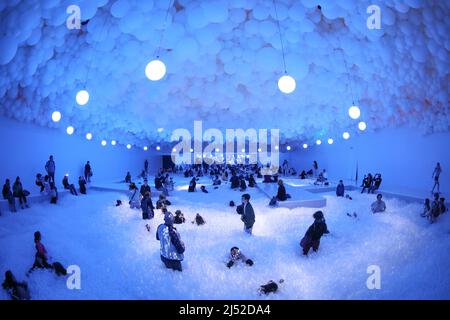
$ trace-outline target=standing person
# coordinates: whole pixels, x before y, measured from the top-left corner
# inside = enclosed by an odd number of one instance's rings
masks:
[[[344,185],[342,180],[340,180],[338,186],[337,184],[336,192],[336,196],[339,197],[344,197],[345,189]]]
[[[244,194],[241,199],[242,201],[242,213],[241,219],[244,223],[244,231],[251,235],[252,233],[253,226],[255,222],[255,216],[253,208],[249,201],[250,199],[250,195],[248,194]]]
[[[129,189],[129,201],[130,207],[131,209],[135,208],[139,209],[140,207],[140,194],[137,187],[134,183],[131,183]]]
[[[156,235],[156,239],[160,241],[160,258],[167,268],[172,269],[178,271],[182,271],[182,267],[181,262],[184,258],[185,245],[182,241],[180,236],[175,227],[173,227],[174,222],[174,218],[171,212],[166,212],[164,218],[164,223],[158,226]]]
[[[434,194],[434,199],[431,205],[430,220],[431,223],[434,223],[438,217],[441,213],[441,207],[439,199],[439,194],[437,193]]]
[[[318,211],[314,213],[313,217],[315,220],[314,222],[308,229],[300,243],[300,244],[303,249],[303,255],[307,256],[310,249],[312,247],[314,252],[318,251],[320,244],[320,240],[323,235],[329,233],[322,211]]]
[[[55,171],[56,165],[55,167],[55,162],[52,155],[50,155],[49,159],[46,164],[45,167],[45,169],[49,177],[49,181],[51,182],[55,182]]]
[[[314,178],[315,177],[317,177],[318,168],[318,164],[316,160],[314,160],[313,165]]]
[[[19,198],[19,202],[21,206],[22,209],[24,209],[24,203],[27,209],[28,208],[29,208],[26,197],[25,191],[24,191],[19,177],[16,177],[15,184],[14,182],[13,189],[13,196]]]
[[[149,191],[145,192],[141,201],[142,217],[144,220],[147,219],[152,219],[154,216],[154,208]]]
[[[11,190],[10,184],[10,180],[8,179],[6,179],[5,183],[2,190],[2,194],[4,199],[8,200],[9,207],[11,212],[16,212],[15,200],[13,194]]]
[[[149,164],[147,158],[144,163],[144,165],[145,173],[148,174],[148,166]]]
[[[144,179],[144,183],[141,187],[140,189],[140,193],[143,197],[148,191],[150,194],[151,190],[151,189],[149,185],[148,186],[148,182],[147,178]]]
[[[84,175],[86,182],[90,182],[90,179],[92,175],[92,171],[90,163],[90,161],[87,161],[87,162],[84,169]]]
[[[286,159],[283,162],[282,167],[283,171],[283,175],[286,176],[288,172],[289,167],[288,162]]]
[[[432,178],[434,178],[434,185],[431,192],[433,195],[436,185],[437,187],[437,191],[438,195],[440,192],[440,188],[439,177],[442,171],[441,167],[439,162],[437,163],[432,175]]]

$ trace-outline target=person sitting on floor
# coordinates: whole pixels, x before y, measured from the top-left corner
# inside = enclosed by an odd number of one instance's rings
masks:
[[[282,179],[279,179],[278,182],[278,189],[276,197],[275,197],[277,201],[283,201],[287,200],[288,197],[287,196],[286,190]]]
[[[256,182],[254,177],[252,173],[251,175],[250,173],[248,186],[252,188],[256,186]]]
[[[440,200],[440,214],[443,214],[448,211],[448,209],[445,204],[445,198],[441,197]]]
[[[329,232],[327,228],[326,222],[322,211],[318,211],[314,213],[313,218],[315,219],[314,222],[308,229],[300,243],[300,245],[303,249],[303,255],[307,256],[310,249],[312,247],[314,252],[318,251],[320,244],[320,240],[323,234],[328,234]]]
[[[372,187],[373,182],[373,178],[370,172],[363,180],[363,188],[361,192],[362,193],[364,193],[365,189],[368,189],[368,193],[369,193]]]
[[[246,182],[243,176],[240,176],[240,191],[242,192],[246,190],[247,186]]]
[[[302,171],[299,176],[301,180],[302,178],[302,180],[306,179],[307,174],[306,174],[305,170],[302,170]]]
[[[189,192],[195,192],[196,190],[196,184],[197,178],[195,177],[193,177],[190,182],[189,184],[188,191]]]
[[[50,203],[52,204],[56,204],[58,199],[58,194],[57,189],[54,182],[51,182],[50,185],[50,191],[51,189],[50,196]]]
[[[24,209],[24,203],[26,208],[29,208],[29,205],[27,203],[27,195],[29,195],[29,192],[23,189],[22,184],[20,180],[20,177],[16,177],[15,184],[14,182],[13,189],[13,196],[19,198],[19,202],[21,206],[22,209]]]
[[[344,197],[345,189],[345,187],[342,180],[339,180],[339,184],[337,185],[336,192],[336,196],[339,197]]]
[[[233,171],[232,176],[230,179],[231,184],[230,188],[232,189],[236,189],[239,188],[240,185],[240,181],[236,174],[236,172],[235,174]]]
[[[220,180],[218,175],[216,175],[213,181],[213,186],[216,186],[221,185],[221,178]]]
[[[193,222],[192,220],[192,223],[198,225],[198,226],[202,225],[206,223],[202,216],[198,213],[197,213],[195,218]]]
[[[127,172],[125,179],[125,183],[130,184],[131,182],[131,176],[130,172]]]
[[[209,193],[204,185],[203,184],[200,188],[200,190],[204,193]]]
[[[431,205],[430,222],[433,223],[437,220],[438,217],[441,213],[441,207],[439,199],[439,195],[440,194],[436,193],[434,195],[434,200]]]
[[[39,188],[40,186],[40,192],[42,193],[44,190],[45,189],[44,184],[44,179],[42,175],[43,174],[38,173],[36,176],[36,180],[35,183]]]
[[[421,217],[429,217],[431,212],[431,210],[430,199],[426,198],[424,204],[423,211],[421,215]]]
[[[382,181],[381,174],[378,173],[374,176],[372,184],[369,190],[368,189],[368,193],[374,193],[378,190],[380,186]]]
[[[86,194],[86,182],[83,176],[79,176],[79,182],[78,180],[79,186],[79,190],[81,194]]]
[[[247,258],[240,250],[238,247],[232,247],[230,251],[230,259],[228,263],[227,262],[227,267],[230,268],[234,265],[239,261],[241,261],[250,266],[254,265],[252,260]]]
[[[183,214],[180,210],[176,210],[175,212],[174,223],[176,224],[180,224],[185,223],[185,218]]]
[[[371,204],[371,209],[373,213],[383,212],[386,210],[386,206],[385,202],[380,199],[382,199],[382,195],[380,194],[377,195],[377,200]]]
[[[72,195],[76,195],[77,196],[78,194],[74,185],[75,184],[70,184],[68,179],[68,175],[66,174],[63,179],[62,182],[64,189],[69,190]]]
[[[30,298],[30,294],[28,288],[28,286],[26,282],[18,282],[11,271],[7,270],[5,273],[5,279],[3,283],[2,284],[3,289],[5,289],[13,301],[14,300],[29,300]]]
[[[170,201],[166,199],[165,195],[161,194],[160,194],[156,204],[156,209],[160,209],[166,206],[172,205]]]
[[[140,194],[136,185],[132,182],[129,187],[129,204],[131,209],[137,208],[138,210],[140,207]]]

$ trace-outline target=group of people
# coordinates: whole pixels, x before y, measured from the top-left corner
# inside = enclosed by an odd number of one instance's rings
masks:
[[[375,193],[380,187],[382,180],[381,174],[379,173],[375,174],[373,177],[371,173],[368,173],[368,174],[364,176],[361,187],[362,187],[362,189],[361,193],[365,193],[363,192],[367,189],[368,194],[369,193]]]
[[[27,201],[27,197],[31,192],[24,190],[21,182],[20,177],[16,177],[16,179],[11,190],[10,180],[6,178],[2,191],[2,197],[8,201],[9,208],[11,212],[17,212],[16,207],[15,198],[18,198],[20,205],[22,209],[29,208]]]
[[[431,203],[429,198],[426,198],[424,204],[423,212],[422,212],[421,216],[426,218],[431,222],[429,223],[434,223],[437,219],[440,216],[448,211],[448,209],[445,204],[445,198],[439,196],[439,193],[435,193],[434,195],[434,199]]]

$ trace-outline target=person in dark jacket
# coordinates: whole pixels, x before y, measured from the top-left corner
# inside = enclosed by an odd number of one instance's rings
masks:
[[[72,195],[76,195],[77,196],[78,194],[74,185],[75,184],[70,184],[68,179],[68,175],[66,174],[63,179],[62,182],[64,189],[69,190]]]
[[[336,192],[336,196],[339,197],[344,197],[345,189],[344,185],[342,180],[340,180],[338,186],[337,184]]]
[[[156,203],[156,209],[160,209],[166,206],[172,205],[171,204],[171,203],[162,193],[161,195],[160,193],[159,198]]]
[[[149,163],[147,159],[146,159],[144,163],[144,169],[146,174],[148,174],[148,169]]]
[[[230,268],[234,265],[239,261],[241,261],[250,266],[254,265],[252,260],[247,258],[240,250],[238,247],[232,247],[230,251],[230,259],[228,263],[227,262],[227,267]]]
[[[145,194],[145,193],[149,192],[150,194],[151,190],[151,189],[149,185],[148,186],[148,181],[145,177],[144,182],[145,183],[141,186],[140,190],[140,193],[143,197]]]
[[[231,187],[230,185],[231,189],[235,189],[239,188],[240,184],[240,181],[236,174],[233,171],[232,176],[230,179]]]
[[[303,249],[303,255],[307,256],[310,249],[312,246],[314,253],[319,249],[320,241],[321,237],[325,234],[329,233],[322,211],[316,211],[313,216],[315,220],[314,222],[308,229],[300,244]]]
[[[58,194],[57,189],[54,183],[52,181],[50,184],[50,203],[52,204],[56,204],[58,199]]]
[[[83,177],[84,176],[79,176],[79,182],[78,180],[80,193],[85,194],[86,194],[86,182]]]
[[[185,223],[185,218],[183,214],[180,210],[176,210],[175,212],[174,223],[176,224],[180,224]]]
[[[302,180],[305,179],[306,179],[307,174],[304,169],[303,171],[302,169],[302,171],[299,176],[301,180],[302,178]]]
[[[173,227],[174,222],[174,218],[171,212],[166,212],[164,218],[164,223],[158,226],[156,235],[156,239],[160,241],[160,257],[166,268],[172,269],[178,271],[182,271],[182,267],[181,262],[184,258],[185,245],[182,241],[180,236],[175,227]]]
[[[188,191],[189,192],[195,192],[196,190],[196,184],[197,178],[193,177],[190,182],[189,184]]]
[[[13,189],[13,196],[19,198],[19,202],[21,206],[22,209],[24,209],[24,204],[26,208],[29,208],[24,190],[20,181],[20,177],[16,177],[15,184],[14,182]]]
[[[364,193],[365,189],[367,189],[369,193],[372,187],[373,182],[373,178],[371,173],[369,173],[363,180],[363,188],[361,192],[362,193]]]
[[[9,207],[11,212],[16,212],[15,199],[11,190],[10,184],[10,180],[8,179],[6,179],[5,183],[2,190],[2,194],[4,199],[8,200]]]
[[[11,271],[8,269],[5,273],[5,279],[3,283],[2,284],[3,289],[7,291],[10,296],[12,300],[29,300],[30,298],[30,294],[28,288],[28,286],[26,282],[18,282]]]
[[[142,200],[141,201],[142,217],[144,220],[147,219],[152,219],[154,216],[154,208],[149,191],[147,191],[143,196]]]
[[[439,194],[437,193],[434,194],[434,199],[431,205],[430,220],[431,223],[434,223],[438,217],[441,213],[441,205],[439,199]]]
[[[245,180],[243,176],[240,176],[239,181],[240,179],[239,185],[241,193],[242,192],[246,190],[247,189],[247,185]]]
[[[55,182],[55,171],[56,165],[55,167],[55,162],[52,155],[50,155],[49,160],[46,162],[45,169],[49,177],[49,181]]]
[[[90,179],[92,175],[92,171],[90,163],[90,161],[87,161],[87,162],[84,169],[84,175],[86,182],[90,182]]]
[[[36,176],[36,180],[35,183],[39,188],[40,186],[40,192],[43,192],[45,188],[44,185],[44,179],[42,175],[43,174],[38,173]]]
[[[278,191],[276,196],[276,200],[279,201],[283,201],[287,200],[287,196],[285,187],[283,181],[284,180],[280,180],[282,179],[278,180]]]
[[[381,174],[377,173],[377,175],[376,173],[373,179],[373,182],[368,192],[369,193],[374,193],[378,190],[380,186],[382,181]]]
[[[131,182],[131,176],[130,172],[127,172],[127,174],[125,178],[125,183],[130,184]]]
[[[242,208],[241,213],[242,211],[241,218],[242,222],[243,220],[244,226],[244,231],[251,235],[252,233],[253,226],[255,222],[255,216],[253,208],[249,201],[250,200],[250,196],[249,194],[246,194],[242,195]]]
[[[252,173],[251,175],[250,173],[248,186],[252,188],[256,186],[256,182],[254,177]]]

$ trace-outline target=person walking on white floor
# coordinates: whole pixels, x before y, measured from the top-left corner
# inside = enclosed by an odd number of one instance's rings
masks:
[[[437,193],[440,193],[440,188],[439,177],[442,171],[441,167],[439,162],[437,163],[432,175],[432,178],[434,178],[434,185],[431,192],[433,194],[436,187],[437,185]]]

